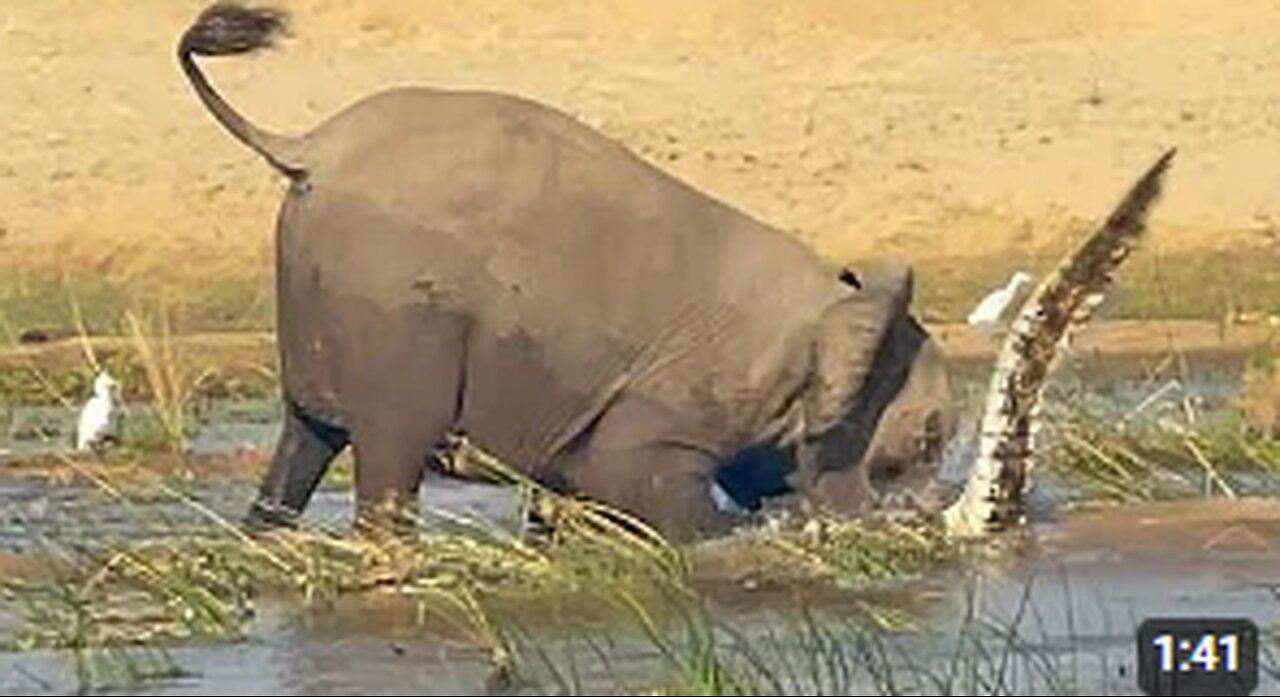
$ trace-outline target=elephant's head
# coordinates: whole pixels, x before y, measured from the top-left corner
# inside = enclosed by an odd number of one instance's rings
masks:
[[[907,503],[913,496],[933,492],[944,449],[956,430],[957,412],[950,390],[946,362],[933,339],[909,312],[913,279],[908,269],[867,277],[859,290],[827,310],[819,324],[813,366],[813,380],[806,405],[805,438],[797,445],[799,488],[816,505],[840,513],[861,513],[875,506]]]

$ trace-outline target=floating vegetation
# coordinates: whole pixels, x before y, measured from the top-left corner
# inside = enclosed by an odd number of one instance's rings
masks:
[[[821,582],[844,590],[867,589],[882,583],[916,578],[945,564],[956,561],[974,550],[947,536],[940,524],[921,518],[887,518],[843,519],[817,516],[780,525],[745,529],[730,537],[705,543],[695,552],[695,568],[704,576],[735,579],[752,587]]]
[[[138,661],[132,649],[155,651],[182,642],[243,640],[263,597],[315,606],[357,593],[387,593],[413,603],[420,618],[433,618],[489,650],[496,671],[508,672],[516,661],[506,627],[495,617],[493,608],[555,598],[607,608],[613,616],[644,616],[654,632],[665,616],[698,606],[697,570],[736,553],[766,584],[770,573],[848,588],[915,575],[952,556],[954,549],[928,522],[812,521],[771,532],[745,532],[730,539],[727,546],[673,547],[641,521],[600,504],[560,497],[488,461],[497,477],[514,477],[528,504],[551,526],[547,535],[516,531],[438,511],[429,511],[415,533],[405,536],[351,536],[319,526],[252,536],[160,477],[114,476],[122,464],[96,468],[68,459],[64,464],[126,512],[142,539],[73,546],[65,540],[43,540],[48,573],[0,583],[22,623],[8,645],[10,649],[66,649],[77,663]],[[205,520],[196,531],[164,513],[177,504]],[[83,672],[92,687],[105,670]],[[888,623],[894,616],[887,610],[879,616]],[[138,673],[120,668],[116,676]]]

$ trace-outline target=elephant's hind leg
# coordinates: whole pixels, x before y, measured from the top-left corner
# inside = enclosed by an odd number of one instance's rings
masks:
[[[245,523],[252,529],[267,529],[294,525],[334,458],[348,443],[348,435],[345,430],[325,424],[310,417],[292,402],[286,402],[281,434],[269,469],[262,482],[257,500],[250,507]]]
[[[397,420],[366,422],[357,426],[354,443],[357,464],[355,472],[356,527],[359,532],[376,536],[386,533],[402,534],[415,528],[418,511],[418,496],[425,468],[425,459],[447,431],[447,419],[435,419],[414,425]]]
[[[454,426],[463,401],[465,358],[465,325],[457,318],[436,314],[383,324],[362,334],[369,338],[349,365],[352,370],[344,381],[353,408],[352,434],[355,457],[356,529],[363,533],[402,532],[414,526],[418,509],[418,496],[427,460]]]

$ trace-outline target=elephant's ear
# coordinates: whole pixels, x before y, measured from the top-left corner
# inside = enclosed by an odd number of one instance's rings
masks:
[[[913,291],[913,273],[909,267],[901,267],[864,275],[862,280],[863,287],[830,307],[819,320],[813,345],[812,379],[805,403],[805,432],[810,435],[824,433],[842,420],[853,405],[867,380],[880,347],[894,323],[909,312]]]

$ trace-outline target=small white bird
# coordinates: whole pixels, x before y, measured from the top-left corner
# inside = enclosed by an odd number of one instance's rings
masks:
[[[983,299],[968,315],[967,322],[970,326],[989,326],[997,323],[1013,299],[1021,285],[1031,280],[1030,276],[1022,271],[1015,271],[1007,285],[992,292]]]
[[[116,406],[113,400],[113,391],[119,384],[108,374],[104,371],[98,374],[94,382],[93,395],[81,409],[76,434],[76,450],[85,451],[95,447],[116,436],[117,417]]]

